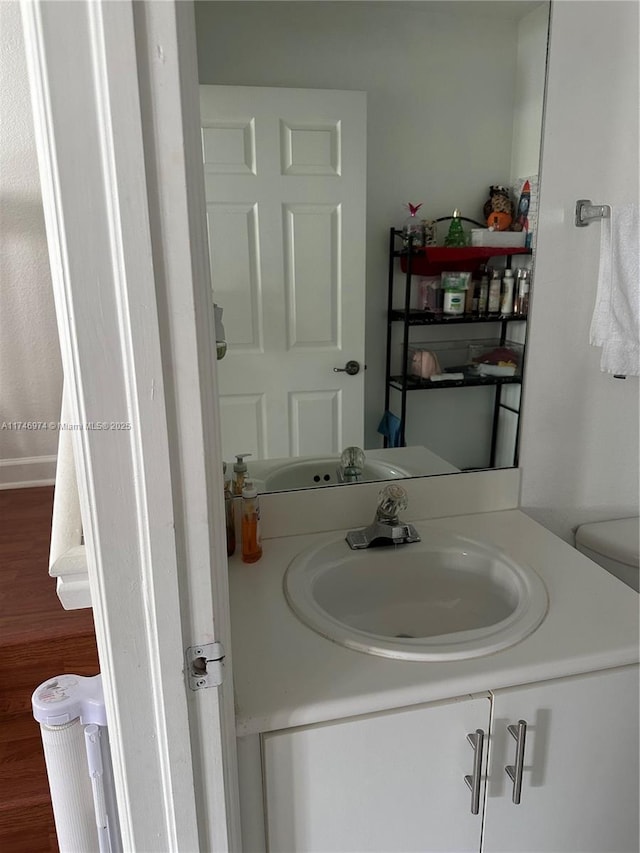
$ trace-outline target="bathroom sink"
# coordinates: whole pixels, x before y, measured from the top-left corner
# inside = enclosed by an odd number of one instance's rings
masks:
[[[316,458],[287,462],[268,474],[264,479],[264,491],[275,491],[289,489],[302,489],[326,486],[339,485],[340,481],[337,472],[340,461],[339,457],[320,457]],[[400,467],[380,460],[368,459],[364,464],[361,482],[368,482],[409,477],[411,473]]]
[[[352,551],[343,539],[336,539],[299,554],[287,568],[284,585],[286,598],[293,612],[310,628],[338,644],[370,654],[399,659],[427,661],[456,660],[487,655],[515,644],[533,632],[546,616],[548,602],[546,588],[537,574],[528,566],[516,562],[493,546],[443,531],[421,530],[422,542]]]

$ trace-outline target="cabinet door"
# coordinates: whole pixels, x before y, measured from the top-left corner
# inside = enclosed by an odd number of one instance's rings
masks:
[[[485,697],[354,719],[344,722],[303,728],[266,735],[263,740],[268,849],[274,853],[317,851],[403,853],[432,851],[461,853],[480,850],[482,804],[478,815],[471,815],[471,795],[463,777],[472,774],[474,753],[466,735],[480,729],[487,733],[490,713],[490,698]]]
[[[638,849],[638,746],[638,666],[632,666],[589,675],[558,680],[526,688],[496,691],[494,700],[484,840],[484,853],[572,853],[636,853]],[[517,725],[522,718],[527,724],[520,805],[512,803],[513,784],[505,771],[505,765],[515,765],[516,740],[507,732],[508,725]]]

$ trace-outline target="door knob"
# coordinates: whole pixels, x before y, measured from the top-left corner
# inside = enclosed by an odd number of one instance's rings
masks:
[[[356,375],[360,370],[360,365],[358,361],[352,360],[348,360],[344,368],[333,368],[333,372],[345,372],[349,375]]]

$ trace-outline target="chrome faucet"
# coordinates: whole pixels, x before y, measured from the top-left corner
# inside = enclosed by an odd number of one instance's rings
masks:
[[[363,450],[356,446],[350,446],[343,450],[337,470],[338,481],[342,483],[353,482],[358,482],[362,480],[364,466],[366,457]]]
[[[392,484],[387,486],[380,491],[375,518],[371,525],[363,529],[350,531],[346,536],[346,540],[350,547],[355,550],[384,545],[394,545],[411,543],[420,541],[420,537],[414,526],[408,523],[400,521],[397,514],[408,506],[408,497],[405,489],[400,486]]]

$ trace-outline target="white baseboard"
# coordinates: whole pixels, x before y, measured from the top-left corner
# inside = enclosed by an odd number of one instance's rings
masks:
[[[0,459],[0,489],[12,489],[42,486],[55,484],[56,454],[47,456],[28,457],[9,459]]]

